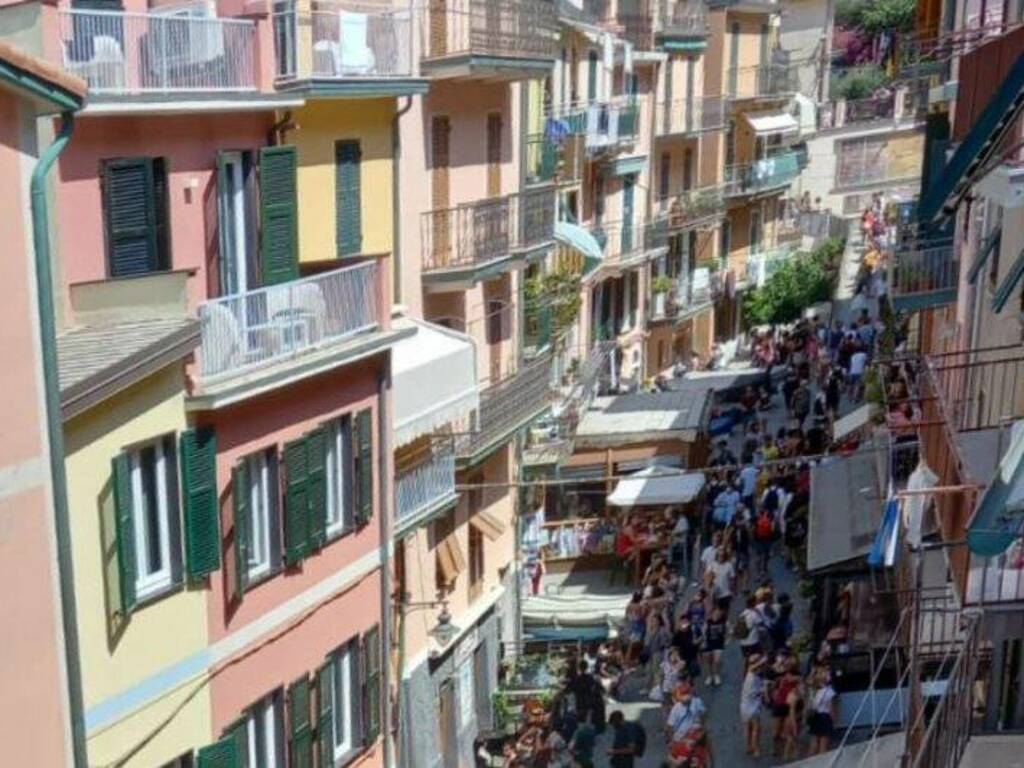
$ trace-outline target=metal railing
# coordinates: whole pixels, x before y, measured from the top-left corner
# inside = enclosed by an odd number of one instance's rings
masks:
[[[798,174],[800,169],[798,153],[794,151],[786,151],[750,164],[737,166],[729,166],[725,170],[726,196],[738,196],[754,194],[775,188],[781,188],[789,185]]]
[[[660,116],[655,124],[659,135],[685,135],[724,129],[728,126],[729,103],[727,98],[718,96],[704,98],[680,99],[659,102],[658,107]]]
[[[421,17],[421,31],[423,38],[423,59],[429,61],[464,55],[498,56],[516,59],[553,59],[555,55],[555,39],[556,19],[553,0],[425,0]]]
[[[207,301],[200,305],[198,313],[201,324],[201,371],[204,382],[238,374],[259,366],[270,365],[348,338],[377,326],[379,321],[379,268],[377,262],[367,262],[306,278]]]
[[[667,229],[660,227],[658,222],[648,222],[640,214],[628,219],[595,224],[591,231],[604,250],[605,257],[602,263],[611,265],[630,259],[641,254],[646,250],[660,246],[667,235]]]
[[[559,146],[544,134],[529,134],[526,139],[526,180],[528,184],[546,183],[555,179],[559,163]]]
[[[959,276],[959,262],[956,258],[952,241],[936,244],[927,244],[923,247],[916,247],[912,250],[897,252],[891,261],[890,285],[894,296],[903,296],[944,292],[951,292],[950,301],[955,302]]]
[[[746,283],[753,287],[761,287],[787,261],[795,254],[791,246],[787,245],[772,249],[753,251],[747,256],[745,268]]]
[[[520,366],[514,374],[492,385],[481,392],[478,423],[476,429],[456,439],[456,455],[462,458],[471,457],[525,424],[548,407],[551,399],[551,372],[552,356],[547,352]]]
[[[779,0],[707,0],[708,9],[716,10],[742,4],[742,5],[751,7],[758,6],[763,6],[766,12],[773,10],[780,5]]]
[[[707,268],[696,268],[692,273],[684,272],[673,279],[673,285],[670,291],[663,293],[654,293],[651,298],[651,319],[655,321],[673,319],[694,308],[704,306],[712,301],[711,283]]]
[[[379,4],[347,0],[336,3],[318,3],[315,11],[291,9],[274,12],[273,33],[275,53],[275,77],[279,80],[409,77],[413,74],[412,51],[412,20],[410,10],[382,9]]]
[[[396,524],[400,526],[404,523],[413,519],[445,498],[455,497],[455,453],[451,440],[434,441],[426,457],[411,466],[396,472],[395,482],[396,504]]]
[[[616,146],[621,142],[635,141],[639,133],[640,114],[639,105],[634,97],[626,96],[618,96],[608,101],[580,102],[552,107],[547,110],[547,119],[557,122],[557,130],[570,135],[580,135],[585,137],[585,143],[587,151],[595,151]]]
[[[668,203],[668,216],[670,227],[683,227],[689,224],[723,212],[724,199],[726,187],[723,183],[684,191]]]
[[[1020,23],[998,22],[945,32],[935,36],[900,36],[896,48],[896,64],[901,77],[922,77],[935,74],[945,77],[949,76],[951,63],[983,44],[1020,27]]]
[[[482,264],[507,257],[516,249],[536,247],[554,238],[555,188],[541,188],[517,194],[487,199],[450,208],[425,212],[422,217],[423,245],[422,258],[424,271]]]
[[[766,98],[789,95],[799,91],[799,70],[794,66],[780,63],[729,68],[727,94],[735,99]]]
[[[707,11],[707,4],[698,0],[676,0],[672,3],[668,0],[663,0],[661,30],[663,34],[671,36],[700,36],[708,34]]]
[[[258,88],[256,57],[256,25],[250,20],[207,18],[173,15],[169,12],[134,13],[64,8],[58,11],[62,64],[64,70],[85,80],[92,94],[153,94],[187,92],[225,92],[254,91]]]

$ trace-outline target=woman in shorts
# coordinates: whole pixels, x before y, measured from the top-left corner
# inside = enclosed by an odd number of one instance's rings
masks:
[[[705,627],[703,651],[708,672],[708,676],[705,680],[705,685],[721,685],[720,675],[722,654],[724,647],[728,630],[725,612],[719,607],[714,607]]]
[[[831,683],[831,676],[828,668],[819,668],[814,679],[814,692],[811,697],[808,725],[811,738],[810,755],[823,754],[829,750],[833,733],[837,693]]]

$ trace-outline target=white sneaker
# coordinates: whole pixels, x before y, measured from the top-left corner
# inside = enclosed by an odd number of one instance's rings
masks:
[[[720,686],[722,683],[721,677],[716,675],[714,679],[714,681],[715,685]]]
[[[705,685],[710,686],[713,684],[714,680],[713,676],[709,676],[704,680]]]

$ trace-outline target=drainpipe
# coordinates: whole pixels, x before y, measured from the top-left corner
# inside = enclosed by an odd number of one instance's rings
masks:
[[[35,273],[38,304],[49,456],[52,485],[68,696],[69,713],[71,724],[73,764],[79,768],[87,768],[87,758],[72,561],[66,476],[56,346],[55,313],[50,256],[48,209],[45,178],[71,139],[74,124],[72,112],[63,112],[59,134],[41,155],[33,171],[30,184]]]
[[[382,760],[384,768],[393,767],[391,683],[391,546],[391,525],[393,485],[387,481],[394,476],[391,458],[392,447],[391,434],[391,417],[388,396],[391,390],[391,358],[389,353],[385,358],[384,369],[378,383],[378,459],[380,499],[379,530],[381,558],[381,667],[384,709],[382,723]]]
[[[400,186],[400,164],[401,150],[400,119],[411,110],[413,101],[411,96],[407,96],[403,107],[395,112],[392,123],[392,183],[393,205],[392,265],[393,275],[393,303],[402,305],[401,274],[401,215]]]

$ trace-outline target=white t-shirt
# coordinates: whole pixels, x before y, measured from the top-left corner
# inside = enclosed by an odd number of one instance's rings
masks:
[[[752,646],[758,643],[760,639],[760,631],[765,623],[764,616],[761,612],[756,609],[746,608],[740,614],[749,629],[747,636],[739,640],[742,646]]]
[[[689,523],[687,517],[684,515],[680,515],[677,519],[673,528],[672,533],[673,537],[677,539],[684,539],[689,530]]]
[[[707,566],[713,575],[713,585],[714,594],[718,597],[732,596],[732,586],[731,582],[735,572],[732,561],[720,562],[716,560]]]
[[[700,556],[700,562],[705,569],[709,568],[716,558],[716,547],[713,545],[707,545],[702,552]]]
[[[742,489],[741,493],[743,497],[751,496],[754,494],[759,473],[758,469],[751,465],[749,465],[739,472],[739,478],[742,484]]]
[[[852,354],[850,361],[850,374],[854,376],[858,376],[863,374],[866,366],[867,358],[867,354],[861,350]]]
[[[837,694],[831,685],[826,685],[815,692],[812,701],[813,710],[817,713],[826,714],[832,714],[831,705]]]
[[[694,727],[700,724],[701,717],[705,714],[706,709],[701,699],[695,696],[686,704],[679,702],[675,703],[669,713],[667,724],[673,735],[673,740],[681,740]]]

